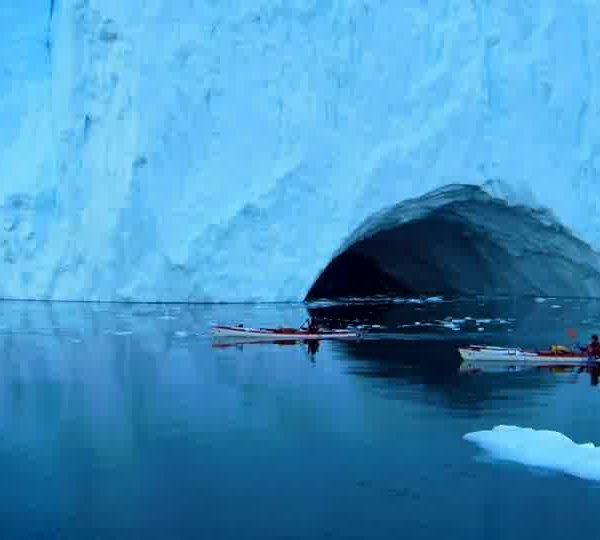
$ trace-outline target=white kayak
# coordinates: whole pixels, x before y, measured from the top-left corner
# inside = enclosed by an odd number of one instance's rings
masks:
[[[213,336],[220,338],[249,338],[258,340],[277,341],[319,340],[332,339],[355,339],[359,337],[359,332],[348,330],[335,330],[325,329],[315,332],[310,332],[304,329],[282,327],[276,328],[253,328],[241,326],[215,325],[213,328]]]
[[[544,368],[566,368],[584,366],[597,363],[595,359],[590,359],[586,353],[567,349],[563,347],[554,347],[550,350],[527,350],[519,348],[509,348],[471,345],[459,348],[462,361],[459,371],[489,371],[494,368],[503,369]]]

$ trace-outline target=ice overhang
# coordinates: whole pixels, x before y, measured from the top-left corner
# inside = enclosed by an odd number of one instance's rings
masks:
[[[517,295],[600,296],[600,257],[589,245],[577,238],[548,211],[508,203],[487,193],[483,188],[471,185],[450,185],[418,198],[405,201],[368,218],[348,239],[322,272],[309,291],[306,299],[369,296],[382,294],[401,295]]]

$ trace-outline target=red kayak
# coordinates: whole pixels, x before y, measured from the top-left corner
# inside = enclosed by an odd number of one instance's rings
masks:
[[[519,348],[509,348],[473,345],[459,348],[462,360],[460,371],[488,371],[493,369],[570,368],[591,365],[596,363],[596,359],[589,359],[587,352],[573,351],[563,347],[555,347],[549,350],[526,350]]]

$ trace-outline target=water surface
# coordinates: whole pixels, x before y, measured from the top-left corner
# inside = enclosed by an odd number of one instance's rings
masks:
[[[546,540],[575,535],[596,536],[600,492],[595,483],[511,464],[492,463],[462,438],[465,433],[504,424],[559,430],[578,442],[600,442],[599,391],[585,375],[532,372],[471,375],[458,374],[458,344],[475,342],[539,347],[555,343],[572,344],[566,328],[574,328],[583,340],[600,326],[600,303],[580,300],[509,300],[396,303],[312,304],[309,311],[334,326],[360,325],[372,331],[361,342],[322,342],[315,355],[304,345],[243,345],[216,349],[208,331],[213,322],[242,322],[248,325],[300,325],[308,315],[306,305],[205,306],[20,303],[0,303],[0,522],[3,538],[299,538],[400,538],[523,539],[542,534]]]

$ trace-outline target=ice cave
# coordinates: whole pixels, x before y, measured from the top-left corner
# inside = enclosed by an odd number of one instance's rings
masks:
[[[508,203],[487,193],[478,186],[452,185],[434,191],[421,197],[402,202],[367,219],[355,232],[326,267],[309,291],[307,298],[360,297],[379,295],[442,295],[446,296],[485,295],[527,295],[596,296],[600,291],[599,257],[591,247],[577,238],[548,212]]]

